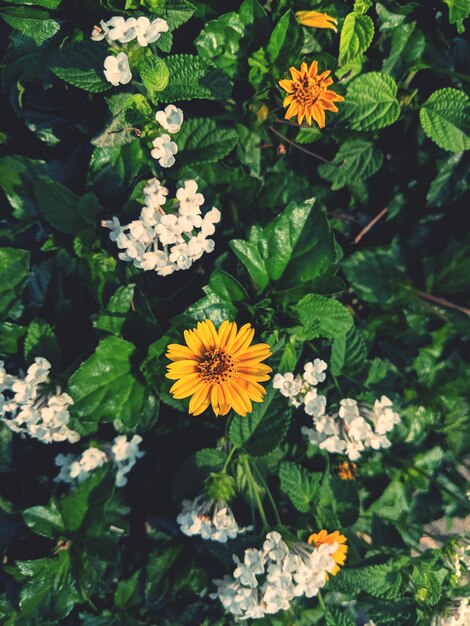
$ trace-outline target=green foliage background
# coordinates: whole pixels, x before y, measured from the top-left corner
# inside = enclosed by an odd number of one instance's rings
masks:
[[[206,478],[226,465],[237,486],[233,507],[240,523],[248,523],[255,494],[264,502],[270,526],[282,525],[303,540],[319,527],[344,531],[351,547],[346,568],[326,587],[325,609],[313,599],[257,624],[351,626],[372,619],[379,625],[426,626],[452,599],[464,595],[445,559],[446,549],[420,549],[424,526],[435,519],[468,516],[468,365],[465,360],[470,329],[467,295],[470,239],[465,228],[470,139],[467,19],[469,0],[292,2],[153,0],[8,0],[2,11],[3,59],[0,179],[3,200],[0,227],[0,353],[11,372],[26,367],[38,355],[51,360],[54,379],[74,397],[73,426],[83,437],[79,448],[110,441],[116,432],[143,435],[145,452],[124,490],[116,490],[111,470],[102,468],[73,492],[54,483],[54,456],[72,446],[24,441],[0,424],[0,540],[4,560],[0,586],[0,623],[12,625],[221,625],[233,623],[210,596],[214,579],[232,571],[231,554],[260,541],[263,526],[256,513],[254,533],[225,547],[183,537],[174,521],[184,498],[201,494]],[[165,374],[165,345],[181,338],[182,330],[205,318],[253,323],[259,337],[273,345],[272,368],[285,373],[319,355],[330,364],[328,398],[354,397],[369,401],[386,392],[403,416],[391,449],[364,455],[356,482],[339,481],[331,457],[303,442],[299,429],[305,424],[270,387],[266,401],[247,418],[189,417],[184,402],[172,400]],[[189,270],[163,279],[121,263],[100,222],[117,214],[123,223],[139,215],[143,182],[155,175],[173,188],[178,180],[194,178],[207,199],[223,211],[214,251]],[[292,65],[312,59],[333,73],[336,91],[346,97],[323,130],[284,122],[279,81]],[[107,47],[88,40],[93,25],[114,15],[165,17],[171,31],[132,57],[133,82],[113,89],[101,72]],[[180,149],[175,167],[161,172],[150,155],[157,106],[174,101],[183,108],[186,120],[176,140]],[[339,33],[300,27],[292,10],[324,10],[339,20]],[[388,210],[369,232],[354,240],[383,209]],[[274,494],[280,521],[269,506],[268,490]],[[238,449],[226,464],[231,445]]]

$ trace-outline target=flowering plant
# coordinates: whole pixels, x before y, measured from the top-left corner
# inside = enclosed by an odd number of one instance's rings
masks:
[[[468,342],[470,312],[467,301],[470,241],[464,226],[470,140],[468,92],[468,0],[86,0],[7,0],[2,10],[0,224],[0,623],[10,626],[229,626],[243,622],[266,626],[466,626],[470,610]]]

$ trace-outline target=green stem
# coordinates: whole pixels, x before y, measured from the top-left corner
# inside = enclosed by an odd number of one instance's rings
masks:
[[[326,611],[326,608],[321,591],[320,592],[319,590],[317,595],[320,606],[325,614]]]
[[[222,473],[225,474],[228,466],[232,458],[234,453],[237,449],[237,447],[235,446],[233,446],[229,453],[222,469]]]
[[[244,465],[247,478],[250,484],[252,493],[257,505],[258,509],[263,525],[266,529],[269,526],[263,506],[257,488],[251,469],[248,458],[247,456],[244,460]]]
[[[262,482],[271,505],[278,525],[282,525],[282,523],[278,509],[273,496],[269,488],[267,482],[256,464],[253,466],[259,480]]]

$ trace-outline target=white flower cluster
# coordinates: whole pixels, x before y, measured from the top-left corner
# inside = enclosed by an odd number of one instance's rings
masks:
[[[115,16],[107,21],[101,20],[99,26],[95,26],[91,35],[92,41],[101,41],[105,39],[108,44],[116,47],[116,44],[127,44],[135,40],[138,46],[145,47],[159,39],[161,34],[169,30],[168,22],[161,18],[150,21],[145,15],[138,18],[125,18],[121,16]],[[129,83],[132,77],[127,54],[121,50],[116,56],[112,55],[107,56],[104,63],[104,73],[107,80],[115,86]]]
[[[261,618],[267,614],[272,614],[288,609],[293,598],[303,596],[311,599],[325,585],[327,576],[335,568],[335,562],[332,556],[338,548],[338,544],[334,543],[330,545],[326,543],[314,548],[306,544],[298,543],[289,548],[278,532],[272,531],[267,534],[261,550],[250,548],[245,550],[243,562],[234,555],[236,566],[232,576],[227,576],[222,580],[216,580],[217,592],[210,596],[220,600],[225,610],[242,620]]]
[[[71,484],[80,483],[87,479],[93,471],[104,465],[108,461],[112,460],[116,466],[116,475],[115,482],[117,487],[121,487],[127,485],[127,475],[135,464],[138,458],[143,456],[144,452],[139,450],[139,445],[142,440],[141,436],[135,434],[129,442],[125,436],[120,435],[115,437],[113,444],[108,452],[95,447],[88,448],[81,455],[77,456],[73,454],[58,454],[55,459],[56,466],[60,468],[59,474],[54,478],[55,482],[61,482]]]
[[[67,441],[74,443],[80,439],[80,435],[68,427],[70,416],[68,409],[73,402],[71,397],[57,389],[55,395],[40,388],[48,381],[51,365],[45,358],[37,357],[34,363],[28,369],[25,377],[19,377],[8,374],[4,367],[4,362],[0,360],[0,417],[13,432],[24,433],[44,443],[60,442]]]
[[[119,253],[119,259],[132,263],[140,269],[154,271],[161,276],[166,276],[178,270],[186,270],[205,253],[213,252],[215,246],[214,241],[208,237],[215,232],[215,224],[220,221],[221,215],[219,209],[213,208],[202,217],[200,208],[204,201],[204,196],[197,192],[197,183],[193,180],[184,181],[184,186],[177,191],[178,210],[177,214],[163,212],[161,205],[165,203],[168,190],[156,179],[151,179],[144,189],[146,205],[141,212],[140,218],[122,227],[117,217],[102,222],[103,226],[110,229],[110,238],[123,252]]]
[[[151,152],[151,156],[158,161],[159,165],[164,168],[168,168],[175,164],[175,155],[178,151],[178,147],[168,134],[164,133],[152,141],[153,149]],[[157,122],[164,129],[171,134],[179,132],[184,118],[183,111],[173,104],[169,104],[164,110],[157,111],[155,117]]]
[[[298,407],[303,404],[305,412],[313,418],[313,428],[302,427],[302,433],[306,435],[310,443],[330,452],[345,454],[353,461],[358,460],[364,450],[368,448],[377,449],[390,447],[391,443],[385,434],[391,431],[400,420],[400,416],[394,411],[391,400],[385,396],[375,402],[373,408],[361,405],[355,399],[347,398],[341,400],[339,412],[331,414],[326,412],[326,397],[317,393],[316,385],[325,380],[326,362],[315,358],[315,362],[305,363],[303,375],[288,373],[284,375],[276,374],[273,380],[273,387],[279,390],[293,406]]]
[[[180,526],[181,531],[188,536],[200,535],[202,539],[216,541],[222,543],[226,543],[228,539],[232,539],[252,528],[250,527],[239,527],[231,510],[226,503],[218,503],[214,505],[212,501],[206,502],[203,496],[199,496],[192,501],[184,499],[182,511],[177,517],[177,522]]]
[[[470,622],[470,602],[469,598],[463,598],[459,600],[459,604],[455,608],[451,615],[445,616],[440,616],[433,621],[433,626],[469,626]]]

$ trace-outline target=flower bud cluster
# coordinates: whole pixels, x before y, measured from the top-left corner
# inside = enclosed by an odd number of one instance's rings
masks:
[[[121,16],[115,16],[107,21],[101,20],[99,26],[95,26],[91,35],[92,41],[101,41],[105,39],[108,44],[117,48],[117,44],[125,45],[133,41],[137,41],[137,46],[146,47],[160,38],[161,34],[169,30],[168,23],[161,17],[151,21],[145,15],[138,18],[125,18]],[[116,55],[107,56],[104,63],[104,73],[106,78],[112,85],[127,84],[132,79],[132,75],[127,54],[123,50]]]
[[[152,179],[144,189],[146,205],[141,212],[140,218],[122,227],[117,217],[102,222],[103,226],[110,229],[110,238],[123,252],[119,253],[119,259],[132,263],[138,268],[148,271],[154,271],[161,276],[166,276],[178,270],[186,270],[205,253],[213,252],[215,246],[214,241],[208,237],[215,232],[215,224],[220,221],[220,211],[214,207],[202,217],[200,206],[204,203],[204,196],[197,192],[197,183],[193,180],[184,181],[184,186],[177,191],[176,198],[177,213],[164,213],[161,205],[165,203],[168,192],[157,179]]]
[[[234,555],[236,566],[232,576],[227,576],[222,580],[216,580],[217,590],[211,597],[219,599],[226,610],[241,620],[256,619],[288,609],[292,600],[296,597],[314,597],[325,584],[328,576],[335,569],[336,565],[333,555],[338,550],[338,543],[325,543],[313,548],[309,544],[295,543],[288,547],[278,532],[274,531],[268,533],[261,549],[251,548],[245,550],[243,562]]]
[[[0,360],[0,417],[13,432],[26,434],[44,443],[48,443],[68,441],[74,443],[80,439],[80,435],[68,427],[70,417],[69,408],[74,402],[69,395],[56,388],[56,393],[51,393],[46,389],[44,384],[48,381],[51,365],[45,358],[37,357],[34,363],[29,367],[25,376],[19,377],[8,374],[4,367],[4,362]]]
[[[56,466],[60,468],[59,474],[54,478],[55,482],[60,482],[70,484],[80,483],[87,479],[93,471],[104,465],[107,461],[113,461],[116,467],[116,475],[115,482],[117,487],[121,487],[127,485],[127,475],[135,464],[137,460],[143,456],[144,452],[139,450],[139,445],[142,441],[142,437],[138,435],[134,435],[129,441],[124,435],[119,435],[114,438],[113,444],[107,451],[94,447],[89,448],[80,455],[68,454],[58,454],[55,459]]]
[[[318,358],[313,361],[305,364],[303,375],[290,373],[276,374],[273,380],[273,386],[289,399],[290,404],[297,408],[303,405],[304,411],[313,418],[313,428],[302,427],[302,432],[312,444],[331,453],[346,454],[351,461],[359,460],[362,452],[368,448],[377,449],[390,447],[391,443],[386,434],[393,430],[394,426],[400,422],[400,416],[393,409],[391,400],[386,395],[375,401],[374,406],[369,407],[349,398],[341,399],[339,413],[326,413],[326,397],[318,394],[316,386],[325,380],[326,363]]]
[[[205,501],[203,496],[198,496],[193,501],[184,499],[182,511],[177,517],[177,522],[180,526],[181,531],[188,536],[200,535],[203,540],[210,540],[222,543],[226,543],[228,539],[233,539],[251,529],[251,527],[239,527],[229,506],[224,502]]]

